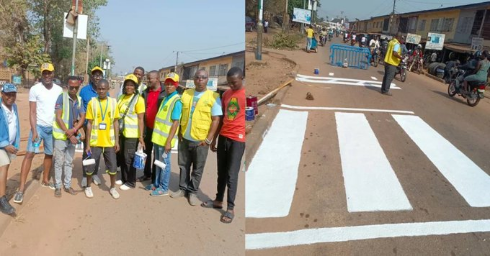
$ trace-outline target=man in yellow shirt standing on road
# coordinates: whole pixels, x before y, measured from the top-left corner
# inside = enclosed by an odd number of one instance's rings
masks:
[[[312,42],[314,35],[314,31],[312,27],[312,25],[309,25],[307,29],[306,28],[307,38],[307,46],[306,51],[309,52],[310,52],[311,46],[312,46]]]
[[[109,89],[109,82],[103,78],[97,85],[97,91],[98,97],[94,97],[87,105],[86,119],[88,120],[86,137],[89,144],[86,149],[87,155],[95,159],[96,164],[86,169],[87,181],[87,186],[85,189],[85,195],[89,198],[93,198],[93,193],[91,189],[91,177],[99,163],[102,153],[105,161],[106,170],[110,177],[111,184],[110,189],[110,193],[114,199],[119,198],[119,194],[115,188],[115,184],[117,169],[116,152],[119,152],[119,125],[118,120],[120,117],[117,105],[116,99],[106,96]]]
[[[396,74],[397,68],[401,61],[402,56],[401,55],[401,46],[399,40],[402,37],[399,31],[392,40],[388,44],[386,55],[384,60],[385,64],[385,71],[382,83],[381,92],[382,94],[391,96],[391,93],[389,91],[392,82]]]

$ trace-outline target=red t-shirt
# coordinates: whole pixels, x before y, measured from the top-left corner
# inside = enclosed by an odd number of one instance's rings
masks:
[[[221,135],[236,141],[241,142],[245,142],[245,115],[246,101],[245,90],[244,88],[234,91],[230,89],[225,92],[222,97],[222,102],[224,107],[223,114],[224,112],[223,123],[220,133]]]
[[[154,124],[156,116],[158,109],[157,102],[158,104],[158,98],[161,92],[161,87],[158,88],[158,89],[154,91],[150,89],[149,92],[146,103],[146,126],[152,129],[154,128]]]

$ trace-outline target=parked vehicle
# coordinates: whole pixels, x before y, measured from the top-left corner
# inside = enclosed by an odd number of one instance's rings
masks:
[[[379,48],[375,47],[377,48],[374,48],[371,54],[372,58],[371,56],[371,62],[375,68],[376,67],[377,67],[380,60],[379,61],[380,56],[380,52]]]
[[[246,16],[245,19],[245,31],[253,32],[252,31],[254,30],[256,25],[252,18],[248,16]]]
[[[467,100],[467,104],[472,107],[476,106],[479,103],[480,99],[483,99],[486,85],[486,81],[480,81],[468,82],[468,90],[463,89],[463,81],[459,81],[459,87],[456,86],[456,81],[459,77],[463,77],[466,71],[462,69],[458,69],[457,74],[451,80],[448,87],[448,95],[453,98],[457,94],[461,96]]]
[[[395,77],[398,74],[400,74],[400,78],[401,82],[405,82],[407,75],[407,71],[406,73],[407,67],[407,61],[408,57],[404,57],[401,61],[399,65],[398,67],[397,65],[397,70],[395,74]]]
[[[408,63],[409,71],[413,72],[417,72],[417,74],[419,74],[421,73],[423,60],[420,58],[421,57],[417,55],[411,58],[410,59]]]
[[[323,47],[326,43],[326,36],[322,35],[320,35],[319,38],[319,44]]]

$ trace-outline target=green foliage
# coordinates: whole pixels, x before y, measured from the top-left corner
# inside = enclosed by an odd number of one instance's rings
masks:
[[[297,44],[298,44],[302,37],[298,34],[289,33],[282,33],[282,32],[274,35],[272,40],[268,40],[263,43],[268,47],[278,49],[294,49],[298,48]]]
[[[50,61],[50,57],[42,52],[43,43],[38,36],[30,36],[25,43],[18,42],[11,46],[5,48],[7,55],[7,62],[9,67],[13,67],[17,66],[21,68],[24,73],[29,66],[35,66],[39,67],[42,63]]]

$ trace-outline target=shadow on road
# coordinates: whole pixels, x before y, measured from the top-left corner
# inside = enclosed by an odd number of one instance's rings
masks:
[[[432,90],[432,92],[440,95],[443,96],[448,99],[453,100],[460,103],[467,105],[466,101],[467,100],[461,97],[458,97],[457,95],[453,97],[450,97],[447,93],[439,92],[441,91],[436,91]]]
[[[17,191],[20,185],[20,171],[19,173],[11,177],[7,180],[6,191],[6,196],[9,201],[13,198],[14,195]],[[42,164],[37,167],[38,168],[31,169],[32,176],[31,180],[26,181],[26,184],[25,189],[27,190],[30,186],[34,180],[39,180],[43,171],[43,164]],[[50,176],[52,175],[51,173]]]

